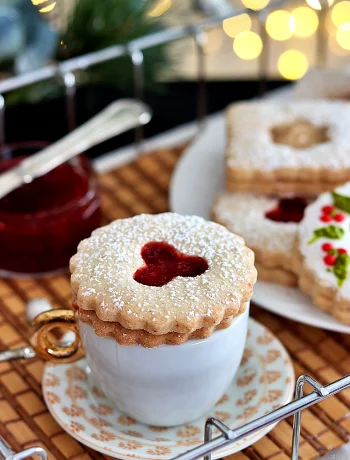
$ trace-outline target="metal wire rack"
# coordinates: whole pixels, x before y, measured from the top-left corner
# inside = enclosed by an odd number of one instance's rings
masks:
[[[34,455],[38,456],[42,460],[48,460],[47,454],[43,448],[39,447],[32,447],[24,450],[16,454],[9,447],[0,436],[0,460],[23,460],[31,457]]]
[[[268,49],[265,31],[265,23],[267,15],[270,11],[292,2],[295,0],[276,0],[260,11],[255,11],[245,8],[233,8],[229,14],[205,19],[188,26],[173,27],[163,31],[136,39],[124,45],[117,45],[56,64],[50,65],[35,71],[0,81],[0,154],[5,142],[5,93],[36,83],[50,79],[62,79],[65,88],[66,106],[66,113],[69,131],[76,127],[75,106],[76,78],[75,72],[84,70],[92,66],[128,55],[131,60],[133,67],[134,96],[138,99],[143,99],[143,70],[144,50],[157,45],[172,42],[189,36],[193,37],[197,55],[197,120],[202,123],[206,114],[206,92],[205,88],[206,70],[204,47],[206,40],[206,32],[210,29],[219,25],[226,18],[246,13],[257,16],[261,35],[264,42],[264,48],[259,60],[259,76],[261,84],[261,93],[265,88],[266,67],[268,60]],[[301,411],[350,387],[350,374],[328,385],[323,386],[308,375],[302,375],[297,380],[294,401],[240,427],[233,430],[216,418],[210,418],[206,421],[204,443],[176,457],[176,460],[195,460],[199,459],[212,460],[212,456],[222,448],[239,441],[245,437],[266,427],[274,424],[294,414],[292,452],[292,460],[298,460],[301,420]],[[47,460],[47,455],[44,449],[40,447],[32,447],[16,454],[9,447],[0,437],[0,460],[21,460],[37,454],[41,460]],[[324,64],[325,48],[325,41],[322,33],[319,33],[317,50],[318,64]],[[322,22],[328,5],[327,0],[320,0],[323,9],[318,13]],[[310,385],[314,391],[303,397],[304,383]],[[142,138],[142,131],[137,130],[135,134],[135,141],[139,142]],[[220,436],[213,438],[213,427],[221,432]]]

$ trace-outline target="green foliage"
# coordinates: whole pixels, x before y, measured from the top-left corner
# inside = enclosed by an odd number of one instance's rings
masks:
[[[340,194],[334,191],[333,190],[332,194],[334,201],[334,205],[339,209],[346,212],[346,213],[350,214],[350,197],[343,195]]]
[[[308,243],[308,244],[312,244],[320,238],[339,239],[340,239],[344,236],[345,232],[343,228],[335,226],[336,225],[329,225],[331,226],[323,227],[314,230],[313,235],[313,236]]]
[[[350,256],[347,254],[339,254],[336,260],[333,271],[335,276],[336,276],[338,282],[338,286],[341,287],[348,276],[349,267],[350,263]]]
[[[101,1],[79,0],[68,23],[66,32],[62,36],[61,43],[57,59],[62,60],[78,56],[114,45],[126,43],[130,40],[162,30],[159,20],[146,16],[154,1],[132,0],[105,0]],[[132,83],[132,65],[129,57],[122,57],[87,69],[87,79],[92,82],[117,84],[121,88],[129,88]],[[158,71],[167,63],[164,45],[144,50],[144,74],[146,87],[153,87]]]
[[[133,39],[162,30],[163,28],[158,18],[150,18],[147,14],[155,0],[78,0],[68,20],[66,28],[61,35],[56,57],[59,62],[118,44],[123,44]],[[104,84],[117,86],[122,89],[131,90],[133,86],[132,64],[129,56],[124,56],[92,67],[82,72],[76,74],[78,83]],[[159,71],[170,64],[164,45],[144,50],[144,82],[145,88],[155,90],[161,88],[156,79]],[[16,103],[24,100],[28,102],[37,102],[45,98],[52,97],[62,94],[63,88],[59,86],[57,81],[44,82],[10,93],[6,100],[8,104]]]

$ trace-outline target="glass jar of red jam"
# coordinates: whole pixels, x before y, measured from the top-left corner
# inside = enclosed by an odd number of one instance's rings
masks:
[[[15,277],[20,275],[39,276],[67,269],[70,257],[75,253],[79,242],[90,235],[92,231],[100,225],[100,198],[98,184],[89,159],[83,156],[79,156],[73,160],[60,166],[29,184],[25,184],[0,200],[0,276],[11,276]],[[0,174],[19,164],[27,155],[33,152],[33,144],[21,145],[10,149],[14,155],[9,159],[0,161]],[[39,144],[37,150],[43,146]]]

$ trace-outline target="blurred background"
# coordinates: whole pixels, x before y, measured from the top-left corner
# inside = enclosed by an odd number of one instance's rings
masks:
[[[270,0],[37,0],[0,0],[0,80],[35,71],[43,66],[77,57],[156,32],[176,27],[188,26],[191,35],[171,43],[150,48],[144,51],[143,71],[144,83],[143,99],[154,109],[154,119],[145,130],[145,137],[150,136],[195,119],[198,108],[196,104],[198,69],[200,63],[206,81],[207,111],[212,113],[222,109],[231,101],[255,97],[263,89],[273,89],[299,79],[312,67],[320,66],[332,69],[343,68],[347,65],[350,53],[350,1],[318,0],[277,2]],[[10,143],[29,140],[54,141],[67,132],[63,78],[58,77],[4,94],[6,111],[5,124],[5,139]],[[134,96],[132,63],[129,55],[75,73],[77,88],[75,96],[77,125],[86,120],[115,98]],[[132,133],[128,133],[93,149],[89,154],[94,157],[133,141]],[[197,36],[202,48],[202,55],[198,56],[198,50],[191,25],[217,18],[214,26],[209,26]],[[247,7],[249,12],[236,14]]]

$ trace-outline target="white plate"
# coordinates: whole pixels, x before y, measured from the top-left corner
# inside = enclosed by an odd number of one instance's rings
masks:
[[[184,154],[178,164],[173,176],[170,191],[170,206],[172,211],[181,214],[189,215],[194,214],[209,219],[213,201],[216,194],[222,191],[224,186],[225,121],[224,115],[220,114],[212,118],[208,124]],[[255,288],[253,299],[255,303],[268,310],[285,317],[313,326],[344,333],[350,334],[350,327],[341,323],[330,315],[315,307],[309,298],[296,288],[286,287],[271,283],[258,281]]]
[[[239,369],[229,388],[213,409],[199,419],[190,424],[169,428],[144,425],[121,413],[109,402],[95,385],[85,358],[74,364],[46,364],[42,383],[44,399],[55,420],[72,436],[82,443],[104,454],[126,460],[130,458],[154,460],[165,460],[170,459],[203,442],[205,419],[214,415],[232,428],[245,424],[291,401],[293,395],[295,378],[291,359],[281,343],[268,329],[250,318],[247,341],[243,358]],[[269,426],[215,453],[213,458],[220,458],[241,450],[257,441],[274,427]]]

